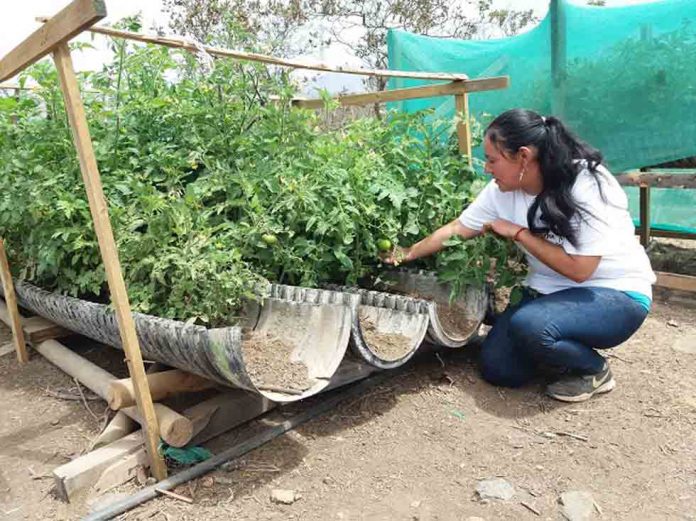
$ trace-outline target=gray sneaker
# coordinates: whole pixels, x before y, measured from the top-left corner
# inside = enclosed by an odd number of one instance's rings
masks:
[[[616,384],[609,367],[606,363],[604,369],[599,373],[590,375],[576,376],[566,376],[547,386],[546,393],[551,397],[561,401],[570,402],[579,402],[587,400],[596,394],[606,393],[614,389]]]

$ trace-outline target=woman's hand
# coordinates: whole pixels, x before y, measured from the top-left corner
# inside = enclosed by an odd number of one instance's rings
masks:
[[[380,254],[380,259],[386,264],[397,266],[401,264],[410,260],[410,248],[403,248],[399,246],[394,246],[391,251]]]
[[[516,234],[524,227],[503,219],[499,219],[483,225],[483,232],[492,232],[504,238],[510,239],[514,239]]]

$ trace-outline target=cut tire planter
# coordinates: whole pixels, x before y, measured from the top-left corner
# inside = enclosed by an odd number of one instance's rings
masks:
[[[272,297],[292,301],[304,302],[337,301],[349,306],[351,310],[351,327],[350,346],[353,353],[358,359],[380,369],[393,369],[406,363],[415,353],[423,341],[427,332],[429,319],[427,302],[400,295],[357,288],[343,287],[328,290],[324,290],[274,284],[270,288],[269,292]],[[380,347],[373,343],[365,328],[368,324],[373,331],[387,342],[394,339],[399,341],[396,355],[388,358],[383,355]]]
[[[293,346],[292,357],[304,363],[313,382],[309,388],[298,393],[286,393],[259,389],[251,378],[244,361],[242,346],[243,337],[242,328],[237,326],[211,329],[178,321],[137,313],[132,313],[143,357],[208,378],[223,385],[240,388],[257,393],[277,402],[291,402],[316,394],[328,386],[331,378],[337,370],[346,352],[350,335],[351,307],[339,302],[306,303],[269,298],[264,301],[255,320],[255,329],[277,336]],[[20,305],[70,330],[112,347],[121,349],[121,339],[115,314],[108,306],[49,292],[24,282],[17,282],[16,291]]]
[[[432,272],[402,268],[384,273],[380,277],[382,281],[376,288],[387,291],[391,291],[427,301],[427,306],[429,317],[429,325],[426,337],[428,341],[441,346],[455,348],[464,346],[476,337],[480,326],[486,314],[489,300],[489,292],[487,288],[468,287],[458,299],[450,303],[451,286],[438,280],[436,274]]]

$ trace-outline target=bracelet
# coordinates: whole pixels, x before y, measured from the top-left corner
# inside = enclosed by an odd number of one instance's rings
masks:
[[[524,231],[529,229],[525,227],[521,227],[515,234],[513,237],[513,241],[515,242],[519,242],[519,235]]]

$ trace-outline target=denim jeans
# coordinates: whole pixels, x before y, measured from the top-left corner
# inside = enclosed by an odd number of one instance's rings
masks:
[[[642,324],[648,313],[641,305],[621,291],[605,288],[573,288],[545,295],[525,289],[521,301],[500,314],[482,345],[480,363],[483,378],[492,384],[511,387],[523,385],[539,375],[541,370],[549,367],[573,374],[596,374],[604,368],[604,358],[595,350],[617,346],[629,338]]]

